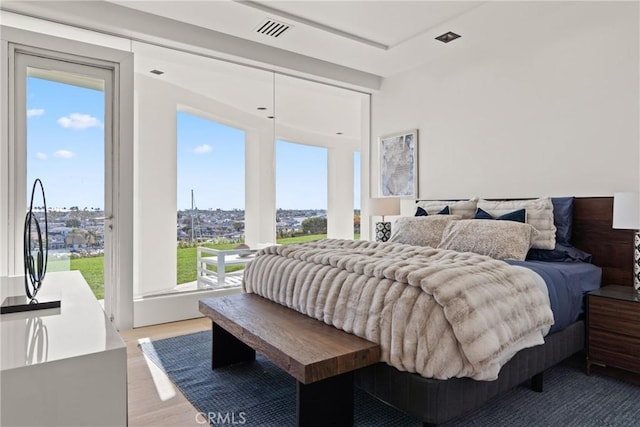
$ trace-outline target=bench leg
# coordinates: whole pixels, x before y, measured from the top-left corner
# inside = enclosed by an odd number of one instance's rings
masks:
[[[353,426],[354,401],[353,380],[353,372],[348,372],[343,374],[325,379],[311,384],[304,384],[297,381],[297,426]]]
[[[535,392],[543,392],[543,372],[540,373],[535,375],[531,378],[531,389]]]
[[[218,368],[242,362],[252,361],[255,360],[255,350],[248,346],[221,327],[214,322],[212,323],[212,369]]]

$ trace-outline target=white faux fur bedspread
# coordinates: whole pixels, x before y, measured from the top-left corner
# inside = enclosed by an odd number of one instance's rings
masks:
[[[245,270],[243,287],[246,292],[255,293],[333,326],[381,345],[383,361],[402,371],[416,372],[427,378],[470,377],[479,380],[492,380],[496,378],[502,365],[521,349],[544,343],[543,338],[553,321],[546,286],[542,278],[526,268],[518,267],[481,255],[392,243],[327,239],[314,242],[271,247],[261,250]]]

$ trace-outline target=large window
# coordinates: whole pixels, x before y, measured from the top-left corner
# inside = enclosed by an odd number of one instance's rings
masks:
[[[327,149],[323,148],[288,142],[278,140],[276,144],[276,204],[277,208],[276,225],[277,236],[280,243],[297,242],[305,240],[311,240],[326,236],[327,232]]]
[[[198,291],[212,287],[215,294],[233,292],[228,288],[240,283],[242,272],[232,270],[244,268],[248,258],[235,247],[247,244],[249,252],[269,244],[326,236],[349,238],[354,235],[353,182],[353,153],[361,148],[369,125],[362,125],[362,114],[369,112],[367,96],[339,88],[133,41],[133,49],[136,54],[136,196],[134,200],[136,216],[135,239],[135,285],[137,325],[191,316],[190,290]],[[171,312],[159,310],[164,301],[186,301]],[[224,254],[224,271],[222,285],[218,263]],[[146,297],[176,293],[168,300]]]
[[[177,224],[176,228],[178,244],[177,269],[177,283],[181,285],[196,282],[197,247],[220,249],[230,249],[244,242],[245,210],[245,132],[186,112],[177,112]]]

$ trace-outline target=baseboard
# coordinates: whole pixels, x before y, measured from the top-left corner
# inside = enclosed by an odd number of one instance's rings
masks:
[[[159,295],[135,299],[134,302],[134,328],[158,324],[203,317],[198,308],[198,300],[205,298],[236,294],[241,292],[240,287],[214,290],[207,290]]]

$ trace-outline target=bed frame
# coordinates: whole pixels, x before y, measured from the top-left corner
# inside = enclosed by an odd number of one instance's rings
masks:
[[[455,378],[447,380],[438,380],[426,378],[414,373],[402,372],[384,363],[379,363],[356,372],[355,384],[377,398],[423,421],[425,427],[437,425],[478,408],[493,397],[526,381],[530,381],[534,391],[542,391],[544,370],[583,350],[585,342],[585,322],[581,319],[563,330],[545,337],[545,344],[520,351],[502,368],[497,381],[478,381],[468,378]],[[632,285],[633,269],[633,231],[612,229],[613,198],[609,197],[575,198],[572,242],[574,246],[592,254],[594,264],[603,269],[602,283]]]

